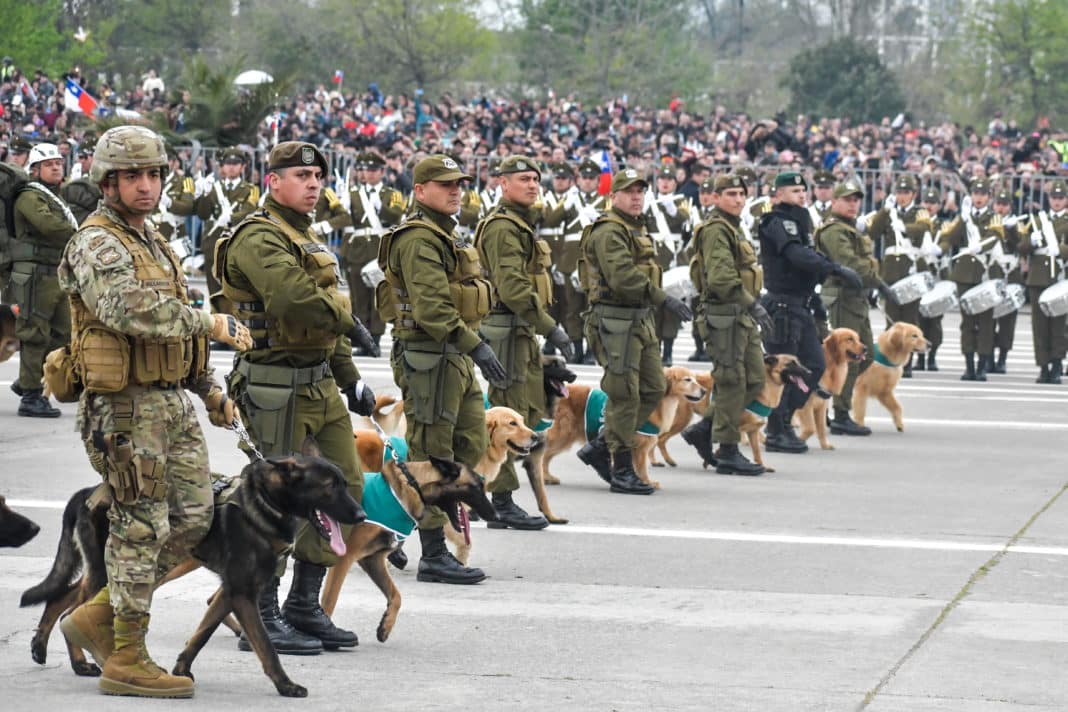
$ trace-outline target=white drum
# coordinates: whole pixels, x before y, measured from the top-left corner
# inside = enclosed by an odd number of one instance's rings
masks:
[[[932,273],[925,271],[910,275],[895,282],[889,287],[900,305],[909,304],[920,299],[934,288],[936,280]]]
[[[691,298],[697,295],[696,290],[691,280],[688,266],[683,267],[681,266],[667,270],[663,274],[662,281],[663,289],[668,295],[680,299],[686,299]]]
[[[944,280],[936,283],[929,292],[920,299],[919,312],[924,318],[937,318],[958,307],[957,287],[954,281]]]
[[[377,260],[372,260],[363,267],[360,272],[363,283],[369,288],[374,289],[385,279],[384,274],[378,264]]]
[[[193,255],[193,252],[191,240],[187,237],[183,237],[169,241],[169,246],[179,259],[180,262]]]
[[[1006,298],[995,307],[993,317],[998,319],[1018,310],[1023,306],[1026,300],[1026,294],[1024,286],[1017,284],[1008,284],[1006,288]]]
[[[977,315],[993,309],[1005,299],[1007,294],[1007,286],[1005,281],[1000,279],[994,279],[985,281],[966,291],[960,298],[961,309],[968,315]]]
[[[1068,312],[1068,281],[1060,281],[1044,290],[1040,295],[1039,300],[1039,307],[1046,316],[1052,318],[1065,316]]]

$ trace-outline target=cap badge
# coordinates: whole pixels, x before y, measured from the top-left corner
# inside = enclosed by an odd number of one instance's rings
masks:
[[[301,160],[303,164],[310,165],[313,163],[315,158],[314,151],[315,150],[311,147],[306,146],[301,148]]]

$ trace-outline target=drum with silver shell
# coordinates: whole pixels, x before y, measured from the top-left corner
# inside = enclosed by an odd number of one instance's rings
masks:
[[[181,262],[193,254],[192,241],[187,237],[182,237],[169,241],[169,246]]]
[[[936,282],[935,276],[931,272],[923,271],[905,277],[893,283],[890,288],[898,303],[902,305],[909,304],[920,299],[932,290]]]
[[[993,309],[1006,298],[1007,290],[1006,280],[998,279],[992,279],[983,282],[967,290],[960,298],[961,309],[968,315],[978,315]]]
[[[372,260],[363,267],[360,272],[362,280],[367,287],[373,289],[377,287],[385,278],[383,271],[379,266],[377,260]]]
[[[688,266],[684,267],[680,266],[664,271],[662,279],[662,288],[668,295],[680,299],[688,299],[696,296],[697,292],[691,280]]]
[[[994,309],[993,318],[999,319],[1020,309],[1024,304],[1026,300],[1026,293],[1023,285],[1015,284],[1008,284],[1006,288],[1006,297]]]
[[[944,280],[936,283],[920,300],[919,313],[926,318],[938,318],[958,307],[959,302],[957,294],[957,286],[954,281]]]
[[[1039,307],[1046,316],[1052,318],[1068,316],[1068,281],[1062,281],[1050,286],[1041,292],[1039,299]]]

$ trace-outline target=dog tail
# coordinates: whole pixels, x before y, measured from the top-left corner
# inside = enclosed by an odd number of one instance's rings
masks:
[[[67,503],[62,517],[62,529],[55,559],[51,570],[42,582],[26,590],[20,600],[20,608],[60,599],[72,591],[77,585],[75,579],[82,567],[82,557],[76,542],[76,533],[79,514],[89,515],[86,505],[86,500],[96,487],[88,487],[76,492]]]
[[[387,415],[393,410],[393,406],[398,403],[398,399],[396,397],[387,395],[376,396],[376,403],[373,411],[373,415],[376,419],[382,416]]]

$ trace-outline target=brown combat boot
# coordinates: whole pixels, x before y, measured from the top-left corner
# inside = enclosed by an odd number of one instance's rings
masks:
[[[194,685],[192,678],[171,675],[154,663],[149,656],[145,643],[149,618],[148,614],[128,619],[119,617],[114,619],[115,640],[115,652],[107,659],[99,683],[99,688],[103,694],[147,697],[184,698],[193,697]]]
[[[114,650],[113,609],[110,603],[108,586],[104,586],[95,596],[76,608],[73,612],[61,621],[60,628],[68,644],[88,652],[101,669]]]

